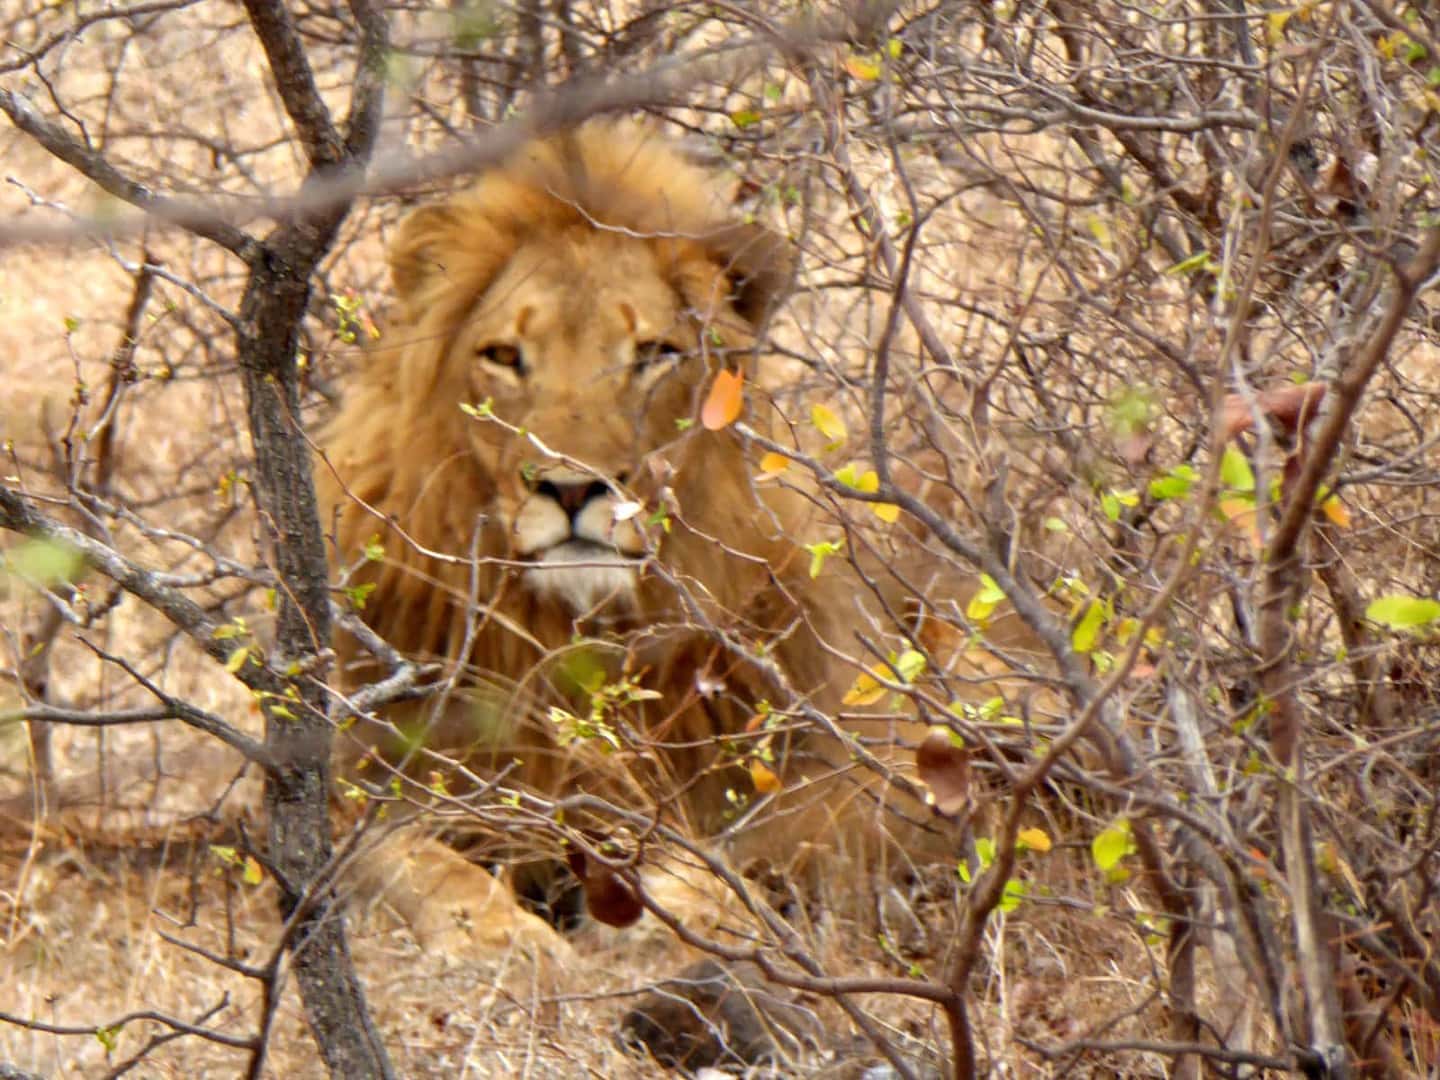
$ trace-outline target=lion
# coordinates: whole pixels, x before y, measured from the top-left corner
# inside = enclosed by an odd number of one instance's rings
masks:
[[[793,279],[792,244],[766,227],[734,219],[712,176],[654,133],[630,123],[599,122],[532,144],[466,189],[404,217],[389,251],[397,308],[394,324],[352,381],[320,440],[330,467],[318,470],[322,504],[331,508],[337,562],[354,570],[348,587],[365,590],[364,622],[409,657],[462,667],[461,687],[442,701],[389,709],[390,728],[361,731],[351,745],[434,781],[453,762],[472,783],[500,776],[505,784],[557,798],[580,791],[653,812],[695,836],[735,830],[737,809],[758,794],[751,786],[797,788],[807,760],[831,772],[848,768],[854,751],[831,734],[791,738],[817,715],[834,716],[856,669],[846,661],[867,621],[863,589],[835,558],[816,575],[802,546],[812,503],[790,491],[757,491],[745,445],[732,425],[713,430],[696,420],[714,379],[724,370],[753,378],[767,323]],[[545,937],[483,869],[428,841],[409,881],[385,893],[411,922],[441,935],[459,923],[508,941],[516,925]],[[351,639],[336,645],[353,685],[377,675],[377,664]],[[761,849],[777,842],[769,827],[749,830]],[[746,421],[763,432],[767,421],[753,402]]]

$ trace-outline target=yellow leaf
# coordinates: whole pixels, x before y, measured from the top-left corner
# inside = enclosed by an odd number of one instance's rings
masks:
[[[1100,216],[1092,214],[1088,218],[1086,222],[1088,230],[1101,247],[1106,250],[1111,250],[1113,246],[1113,238],[1109,226]]]
[[[815,404],[811,410],[811,422],[826,438],[830,440],[832,449],[841,445],[845,442],[848,436],[848,431],[843,421],[829,408],[821,404]]]
[[[245,857],[242,879],[246,885],[259,885],[263,879],[263,871],[257,860],[252,856]]]
[[[926,664],[924,655],[913,649],[907,649],[897,657],[891,653],[890,662],[875,663],[869,670],[860,673],[842,700],[842,705],[868,706],[879,701],[888,689],[880,683],[881,679],[894,683],[911,684],[924,672]]]
[[[876,516],[881,520],[889,524],[893,524],[898,520],[900,513],[900,509],[896,504],[882,503],[876,503],[871,506]]]
[[[1332,495],[1322,503],[1321,510],[1325,517],[1332,523],[1341,528],[1349,528],[1351,524],[1351,519],[1347,509],[1337,496]]]
[[[863,56],[852,54],[844,60],[844,67],[851,76],[862,81],[874,81],[880,78],[881,66],[876,56]]]
[[[752,759],[748,766],[753,785],[756,791],[764,795],[771,795],[779,792],[783,786],[778,776],[766,765],[757,759]]]
[[[244,665],[249,655],[249,646],[241,646],[231,653],[224,666],[227,673],[234,675],[238,673]]]
[[[1017,837],[1017,843],[1021,848],[1042,853],[1050,851],[1052,847],[1052,840],[1044,830],[1037,828],[1030,828],[1021,831]]]
[[[716,375],[701,411],[701,423],[706,430],[719,431],[732,423],[739,417],[743,404],[743,373],[722,368]]]
[[[768,452],[760,459],[759,466],[762,474],[769,476],[777,475],[787,470],[791,461],[783,455],[776,452]]]
[[[867,706],[877,703],[885,694],[886,688],[881,685],[874,676],[867,672],[863,672],[857,676],[854,683],[842,699],[842,706]],[[889,675],[888,671],[884,674]]]
[[[1295,12],[1291,11],[1277,11],[1269,13],[1266,20],[1266,34],[1268,43],[1273,46],[1280,44],[1283,39],[1286,25]]]

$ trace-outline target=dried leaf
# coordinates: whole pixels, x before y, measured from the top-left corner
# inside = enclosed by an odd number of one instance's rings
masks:
[[[571,850],[567,857],[567,863],[582,885],[588,912],[598,921],[619,928],[632,926],[643,915],[644,907],[631,885],[609,866],[588,859],[583,851]]]
[[[719,431],[733,423],[740,415],[743,404],[743,372],[721,369],[716,375],[701,411],[701,423],[706,430]]]
[[[949,731],[943,728],[935,728],[922,742],[916,752],[917,775],[929,790],[927,800],[939,813],[949,816],[957,814],[968,804],[971,789],[970,752],[965,747],[956,745]]]
[[[1282,432],[1293,434],[1303,426],[1307,426],[1316,417],[1329,385],[1321,381],[1302,384],[1286,384],[1261,391],[1254,396],[1254,408],[1243,395],[1233,394],[1226,396],[1222,411],[1222,422],[1225,438],[1230,439],[1241,433],[1253,430],[1256,411],[1272,420]]]

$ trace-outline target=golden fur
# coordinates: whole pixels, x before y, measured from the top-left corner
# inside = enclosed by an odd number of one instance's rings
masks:
[[[507,780],[553,796],[581,789],[653,809],[701,834],[719,828],[751,792],[743,739],[762,701],[783,709],[801,699],[833,713],[855,670],[834,660],[834,650],[854,653],[858,611],[854,588],[836,589],[832,568],[813,581],[795,538],[811,525],[778,495],[757,496],[738,436],[696,423],[702,398],[721,367],[753,369],[756,340],[791,276],[789,244],[758,226],[733,222],[709,175],[639,128],[604,123],[533,145],[459,195],[411,213],[393,241],[390,260],[400,308],[397,323],[346,391],[345,403],[321,440],[335,472],[320,469],[322,504],[333,508],[339,562],[354,566],[371,537],[383,538],[384,560],[360,566],[354,581],[373,586],[363,616],[386,640],[416,659],[466,664],[465,692],[442,703],[389,712],[407,735],[380,748],[391,759],[410,754],[411,773],[425,775],[435,759],[415,760],[416,749],[447,754],[483,776],[505,767]],[[566,716],[585,718],[596,690],[628,676],[638,690],[603,715],[621,749],[608,757],[564,743]],[[375,675],[374,665],[349,641],[339,647],[353,682]],[[727,749],[716,737],[739,736]]]

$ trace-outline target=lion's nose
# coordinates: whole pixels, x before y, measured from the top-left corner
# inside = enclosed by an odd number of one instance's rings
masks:
[[[559,482],[548,480],[542,480],[535,486],[536,493],[552,499],[566,514],[573,521],[592,499],[604,497],[609,490],[606,484],[600,481]]]

